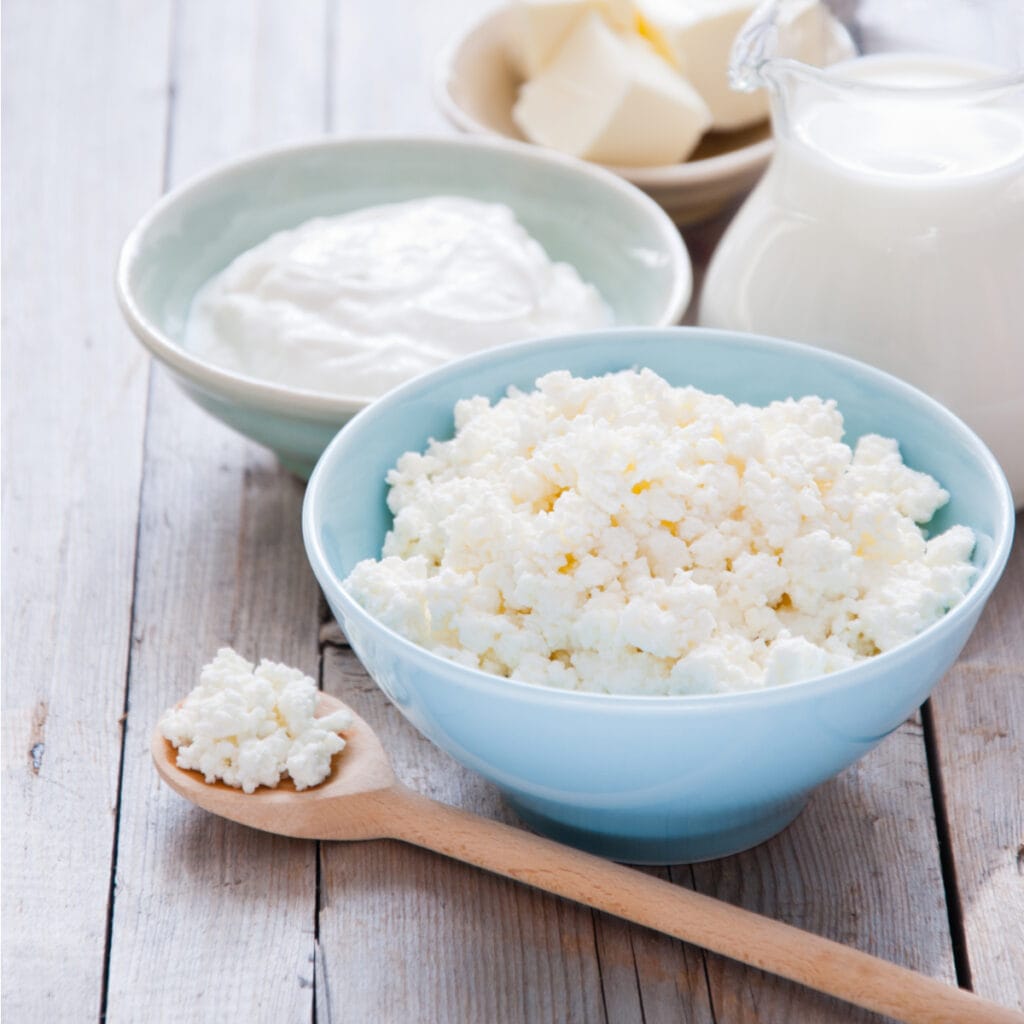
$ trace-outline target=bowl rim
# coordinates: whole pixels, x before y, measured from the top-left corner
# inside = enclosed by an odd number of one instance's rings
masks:
[[[774,138],[770,137],[724,153],[694,161],[683,161],[665,165],[637,166],[615,165],[584,161],[588,166],[604,169],[644,189],[692,186],[723,182],[735,176],[753,172],[767,164],[774,151]],[[513,4],[504,4],[477,18],[443,47],[435,58],[431,79],[431,90],[435,104],[447,119],[460,130],[473,135],[513,142],[546,152],[558,152],[547,147],[514,138],[477,119],[458,103],[449,86],[455,77],[454,71],[470,38],[509,17]]]
[[[900,378],[855,359],[803,343],[761,335],[705,327],[678,326],[657,328],[614,328],[511,343],[457,360],[394,389],[347,423],[325,448],[309,480],[302,509],[302,531],[307,557],[321,588],[351,616],[374,631],[382,632],[409,659],[440,675],[455,674],[465,686],[497,696],[598,711],[709,709],[789,702],[861,685],[879,673],[879,667],[891,671],[914,660],[918,652],[929,646],[937,633],[948,632],[980,610],[994,589],[1008,560],[1014,536],[1015,512],[1009,484],[995,457],[975,432],[942,404]],[[634,336],[641,332],[646,339],[698,337],[726,345],[772,350],[816,359],[850,371],[926,408],[944,428],[965,439],[999,498],[991,553],[961,602],[921,632],[899,646],[832,673],[755,690],[673,695],[608,693],[568,690],[498,676],[448,660],[392,631],[350,596],[331,567],[318,528],[324,483],[351,436],[369,420],[447,376],[556,344],[577,344],[618,336]]]
[[[656,327],[677,324],[688,307],[693,291],[693,266],[680,233],[664,210],[641,190],[607,170],[515,140],[427,133],[375,132],[338,137],[319,138],[269,147],[229,160],[191,176],[167,192],[143,214],[129,232],[120,248],[115,271],[115,288],[118,304],[131,330],[151,354],[170,369],[211,393],[268,410],[300,415],[327,422],[339,416],[351,416],[366,407],[372,399],[286,386],[219,366],[175,343],[145,312],[130,286],[132,272],[149,231],[180,204],[186,203],[195,192],[249,168],[327,150],[446,146],[454,151],[488,151],[538,167],[552,167],[588,178],[625,199],[657,232],[672,262],[672,286],[664,299]]]

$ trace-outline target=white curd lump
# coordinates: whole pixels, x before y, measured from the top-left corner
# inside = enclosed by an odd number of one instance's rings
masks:
[[[343,749],[346,741],[337,734],[352,726],[352,716],[345,708],[319,718],[314,717],[319,695],[315,682],[299,670],[263,659],[257,668],[230,648],[221,648],[212,662],[203,667],[199,684],[180,705],[165,712],[159,724],[163,735],[178,749],[177,766],[201,772],[209,784],[219,780],[251,794],[258,786],[274,787],[287,774],[299,791],[319,784],[329,775],[332,756]]]
[[[335,217],[314,219],[274,235],[239,256],[196,295],[186,326],[185,346],[217,364],[250,376],[294,387],[370,399],[421,373],[459,356],[510,341],[610,325],[613,316],[598,291],[566,263],[553,262],[507,206],[445,195],[372,207]]]
[[[676,388],[646,368],[585,380],[557,371],[540,378],[531,394],[512,390],[492,407],[483,396],[461,401],[455,408],[455,437],[403,455],[388,476],[393,523],[380,559],[357,563],[344,585],[369,612],[403,636],[455,662],[526,682],[594,692],[670,695],[748,690],[810,678],[848,666],[909,640],[960,601],[972,581],[973,532],[959,525],[927,540],[921,527],[949,497],[933,478],[904,466],[895,440],[863,435],[853,450],[842,442],[843,419],[834,402],[811,396],[756,408],[688,387]]]

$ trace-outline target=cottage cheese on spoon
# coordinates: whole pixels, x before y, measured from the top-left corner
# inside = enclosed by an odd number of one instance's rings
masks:
[[[178,749],[177,766],[201,772],[209,784],[219,780],[252,794],[258,786],[275,787],[285,774],[291,777],[297,791],[317,785],[329,776],[332,756],[343,749],[346,741],[337,733],[351,727],[352,717],[346,709],[316,719],[318,692],[315,682],[299,670],[263,659],[257,668],[230,648],[221,648],[212,662],[203,668],[199,684],[180,705],[165,712],[159,725],[164,736]]]
[[[440,196],[367,208],[336,217],[315,219],[276,234],[238,257],[198,293],[187,321],[185,346],[217,364],[250,376],[294,387],[370,399],[416,375],[459,356],[510,341],[610,325],[613,316],[599,294],[569,264],[553,262],[506,206],[458,197]]]

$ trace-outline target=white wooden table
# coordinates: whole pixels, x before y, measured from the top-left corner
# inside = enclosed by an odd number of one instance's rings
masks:
[[[3,1009],[5,1022],[117,1021],[760,1022],[867,1021],[872,1017],[704,952],[399,844],[321,845],[258,834],[203,814],[157,783],[146,745],[158,712],[192,687],[200,666],[221,643],[297,664],[353,705],[384,736],[403,779],[434,796],[507,820],[495,791],[422,740],[382,698],[332,627],[303,554],[298,523],[303,488],[266,454],[196,410],[151,364],[119,319],[111,276],[118,245],[134,220],[167,188],[224,158],[286,140],[375,129],[446,131],[428,95],[431,61],[438,48],[483,5],[469,0],[9,0],[3,7],[3,569]],[[782,836],[742,856],[658,874],[971,988],[1006,1005],[1024,1006],[1024,546],[1021,542],[968,650],[923,712],[816,796],[807,812]],[[686,233],[699,270],[725,223],[721,221]]]

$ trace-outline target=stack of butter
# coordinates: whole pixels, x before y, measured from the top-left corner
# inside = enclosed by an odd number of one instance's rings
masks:
[[[757,4],[752,0],[516,0],[512,53],[525,80],[512,113],[516,123],[530,141],[586,159],[619,166],[651,166],[680,162],[691,154],[706,131],[732,131],[762,121],[769,112],[764,92],[742,93],[731,88],[728,78],[729,55],[734,38]],[[790,0],[785,14],[793,37],[801,40],[800,52],[792,54],[808,63],[821,64],[825,52],[830,16],[818,0]]]

